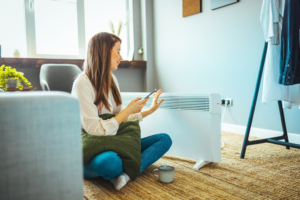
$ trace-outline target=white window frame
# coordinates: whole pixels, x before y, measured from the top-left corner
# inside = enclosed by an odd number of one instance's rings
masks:
[[[134,60],[141,60],[141,56],[138,54],[138,50],[142,45],[142,30],[140,18],[141,18],[141,0],[126,0],[127,10],[128,13],[129,11],[129,20],[127,32],[128,46],[128,55],[127,60],[131,60],[133,55]],[[147,1],[151,1],[153,0],[149,0]]]
[[[27,53],[27,57],[36,58],[55,58],[76,59],[84,59],[85,57],[86,48],[85,41],[85,25],[84,4],[84,0],[77,0],[77,13],[78,35],[78,49],[79,54],[77,55],[65,55],[41,54],[37,54],[36,49],[36,42],[35,19],[34,0],[24,0],[25,21],[26,31]]]

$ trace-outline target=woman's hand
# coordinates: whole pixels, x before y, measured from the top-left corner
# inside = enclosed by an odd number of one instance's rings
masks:
[[[133,99],[130,103],[130,104],[125,108],[129,110],[130,114],[138,113],[141,112],[142,109],[146,103],[149,99],[149,97],[145,99],[141,100],[142,99],[138,97],[138,98]]]
[[[159,97],[162,93],[162,92],[161,88],[160,90],[153,94],[153,99],[152,104],[149,110],[151,110],[152,113],[155,112],[164,100],[165,99],[162,99],[157,103]]]

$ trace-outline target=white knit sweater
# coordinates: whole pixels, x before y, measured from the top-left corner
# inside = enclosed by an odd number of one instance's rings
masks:
[[[111,106],[109,112],[104,106],[100,111],[94,103],[95,99],[95,92],[93,87],[87,75],[83,71],[76,79],[73,84],[72,89],[71,95],[79,100],[81,116],[81,125],[84,130],[88,133],[93,135],[102,136],[111,136],[116,135],[119,125],[117,121],[113,118],[106,120],[99,118],[98,114],[104,114],[108,113],[116,115],[123,110],[123,105],[117,106],[116,105],[111,91],[110,90],[108,101]],[[137,113],[129,116],[125,121],[136,119],[143,121],[141,113]],[[116,77],[112,75],[119,90],[120,91],[118,83]]]

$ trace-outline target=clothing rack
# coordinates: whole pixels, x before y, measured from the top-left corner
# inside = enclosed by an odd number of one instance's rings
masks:
[[[242,160],[245,156],[246,149],[248,145],[253,145],[262,143],[266,143],[266,142],[275,144],[280,145],[286,146],[286,149],[290,149],[290,147],[292,147],[300,149],[300,145],[292,143],[289,143],[288,138],[287,132],[284,115],[281,101],[278,101],[279,110],[281,119],[281,122],[283,130],[283,135],[281,136],[263,139],[251,141],[249,141],[250,129],[251,129],[253,117],[257,100],[257,98],[259,91],[261,79],[264,67],[268,44],[269,43],[265,42],[264,48],[261,60],[260,67],[257,80],[254,94],[251,108],[248,121],[242,149],[240,157]],[[285,140],[285,142],[281,141],[278,140]]]

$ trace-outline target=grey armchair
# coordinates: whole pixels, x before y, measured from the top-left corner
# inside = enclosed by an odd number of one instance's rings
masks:
[[[40,75],[40,83],[42,90],[47,91],[63,91],[71,93],[72,86],[74,79],[78,74],[82,72],[78,66],[73,64],[44,64],[41,66]]]
[[[78,100],[64,92],[30,92],[10,93],[0,93],[0,199],[7,200],[63,200],[83,200],[82,148],[81,141],[80,113]]]

